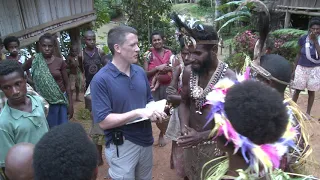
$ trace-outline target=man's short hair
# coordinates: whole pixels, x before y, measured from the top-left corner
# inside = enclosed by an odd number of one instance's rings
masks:
[[[3,43],[6,50],[8,50],[9,43],[13,42],[17,42],[18,46],[20,46],[20,42],[18,38],[14,36],[9,36],[5,38]]]
[[[274,143],[282,136],[286,129],[288,122],[288,116],[286,107],[283,103],[283,99],[280,93],[271,87],[263,83],[258,81],[248,80],[235,85],[229,90],[226,96],[225,101],[225,105],[224,109],[229,120],[236,131],[240,134],[246,137],[256,144]]]
[[[0,76],[5,76],[14,72],[18,72],[21,76],[22,77],[24,77],[24,72],[20,63],[16,61],[12,60],[3,60],[1,61],[0,62]]]
[[[126,35],[130,33],[137,35],[137,30],[129,26],[128,26],[121,25],[111,29],[108,33],[108,46],[113,56],[114,54],[114,45],[117,44],[121,45],[125,42],[126,38]]]
[[[35,176],[35,180],[91,180],[94,175],[94,172],[97,167],[97,156],[98,156],[96,147],[87,135],[84,129],[80,124],[76,123],[66,123],[61,125],[60,125],[53,128],[46,134],[42,137],[35,147],[33,160],[33,164]]]

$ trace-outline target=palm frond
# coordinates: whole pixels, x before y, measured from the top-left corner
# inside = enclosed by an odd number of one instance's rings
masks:
[[[227,19],[228,18],[230,18],[238,16],[245,16],[250,17],[251,15],[252,14],[248,11],[233,11],[235,12],[230,12],[224,15],[219,17],[220,18],[215,19],[215,22]]]
[[[239,0],[241,1],[233,1],[225,3],[227,5],[238,5],[242,4],[244,0]]]
[[[298,42],[297,44],[297,40],[292,40],[287,42],[286,42],[281,46],[284,48],[289,48],[292,49],[290,48],[297,49],[299,48]]]
[[[223,29],[233,22],[237,21],[248,22],[250,21],[250,17],[242,16],[237,16],[229,20],[221,26],[221,27],[218,31],[217,33],[219,34],[222,29]]]
[[[236,6],[236,7],[242,4],[244,0],[240,0],[238,1],[234,1],[228,2],[219,6],[218,9],[218,10],[222,11],[221,10],[227,9],[231,7]]]
[[[308,33],[306,32],[308,31],[296,29],[290,28],[286,28],[284,29],[280,29],[272,32],[272,35],[277,36],[286,35],[290,34],[288,35],[292,35],[296,37],[299,37]]]

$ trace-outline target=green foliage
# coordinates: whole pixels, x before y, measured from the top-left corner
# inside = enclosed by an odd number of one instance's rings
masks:
[[[307,31],[300,30],[294,29],[280,29],[270,33],[270,39],[268,40],[271,45],[266,45],[272,49],[270,53],[274,54],[278,54],[284,57],[291,62],[294,62],[299,49],[298,42],[299,38],[303,35],[307,34]],[[258,36],[254,34],[249,31],[244,31],[246,32],[240,33],[232,39],[226,40],[225,45],[229,44],[233,45],[236,53],[226,58],[225,61],[229,64],[230,68],[240,73],[242,67],[244,66],[245,60],[247,58],[246,53],[251,57],[253,56],[253,52],[254,46]]]
[[[226,3],[222,5],[217,9],[221,9],[219,10],[224,11],[227,9],[231,9],[231,12],[229,12],[223,15],[215,20],[217,22],[224,22],[224,23],[220,28],[218,31],[218,33],[225,28],[230,26],[234,24],[236,22],[245,22],[245,24],[236,24],[239,25],[246,25],[250,22],[251,22],[252,13],[250,12],[250,8],[252,8],[252,3],[249,3],[239,9],[240,8],[236,8],[244,1],[242,0],[240,1],[233,1]]]
[[[108,1],[106,0],[94,0],[94,7],[96,11],[97,18],[95,22],[94,28],[96,29],[109,22],[110,20],[110,16],[109,14],[110,10],[108,5]]]
[[[222,25],[218,31],[219,34],[221,30],[228,26],[232,23],[236,21],[249,22],[250,22],[250,19],[244,16],[237,16],[235,17],[231,19],[230,19]]]
[[[199,0],[198,3],[201,7],[211,7],[211,0]]]
[[[300,37],[308,33],[307,32],[306,30],[302,30],[290,28],[286,28],[284,29],[280,29],[273,32],[271,33],[275,36],[278,37],[282,35],[292,35],[296,37]]]
[[[103,52],[106,54],[112,53],[111,52],[108,46],[106,45],[105,44],[102,48]]]
[[[165,35],[166,39],[165,45],[172,48],[175,48],[177,43],[174,36],[175,32],[175,27],[170,24],[169,12],[170,14],[172,4],[168,1],[164,0],[122,0],[122,9],[126,14],[128,18],[127,23],[130,26],[134,27],[139,32],[139,36],[141,56],[146,51],[151,47],[150,42],[150,36],[153,31],[160,31]],[[142,58],[140,58],[140,64],[142,64]]]
[[[239,17],[243,16],[246,17],[250,18],[251,14],[250,12],[246,11],[238,11],[240,12],[233,11],[235,12],[231,12],[219,17],[220,18],[215,19],[215,21],[219,21],[232,18]]]
[[[121,2],[120,0],[109,0],[107,1],[107,5],[109,8],[109,12],[111,19],[113,18],[120,17],[118,16],[122,15]]]
[[[180,3],[182,4],[177,4],[173,5],[172,10],[173,12],[177,12],[179,14],[183,14],[188,15],[197,19],[200,19],[204,17],[212,16],[214,13],[214,8],[211,8],[210,5],[206,7],[202,6],[198,5],[200,4],[190,3]]]
[[[224,62],[225,62],[230,66],[228,67],[236,72],[240,72],[244,65],[246,56],[245,54],[240,52],[241,53],[235,53],[230,56],[226,58],[225,58]]]
[[[307,31],[295,29],[291,29],[289,28],[287,29],[280,29],[272,32],[270,37],[274,42],[274,47],[272,51],[272,53],[275,53],[283,56],[288,60],[292,62],[294,62],[299,49],[298,41],[300,37],[308,33],[307,32]]]

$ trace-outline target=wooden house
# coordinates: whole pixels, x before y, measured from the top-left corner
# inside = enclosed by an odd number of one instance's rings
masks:
[[[94,9],[94,0],[0,0],[0,32],[2,39],[7,36],[15,36],[19,38],[21,45],[21,47],[26,46],[38,40],[40,36],[46,33],[56,33],[65,30],[75,28],[81,25],[89,23],[96,19],[96,15]]]
[[[311,16],[320,16],[320,0],[277,0],[277,4],[276,9],[278,12],[282,12],[286,13],[284,27],[289,27],[289,24],[291,20],[291,15],[294,14],[304,15]]]

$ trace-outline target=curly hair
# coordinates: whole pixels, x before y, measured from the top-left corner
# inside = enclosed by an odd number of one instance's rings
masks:
[[[278,91],[263,83],[257,81],[249,80],[237,84],[232,87],[228,92],[225,99],[225,105],[224,109],[228,118],[232,125],[238,133],[246,137],[256,144],[260,144],[271,143],[275,142],[282,136],[285,131],[288,121],[288,116],[286,108],[282,101],[283,99]]]
[[[20,42],[18,38],[14,36],[9,36],[5,38],[3,42],[5,49],[8,50],[9,43],[14,42],[15,42],[19,45],[17,46],[20,46]]]
[[[95,173],[94,172],[97,167],[97,157],[98,155],[96,147],[87,135],[84,129],[80,124],[76,123],[67,123],[60,125],[53,128],[46,134],[42,137],[35,147],[33,160],[34,174],[35,180],[91,180]]]
[[[4,76],[10,74],[14,72],[18,72],[21,76],[22,77],[24,77],[24,72],[22,68],[21,64],[19,64],[19,62],[12,60],[4,60],[0,61],[0,76]]]

